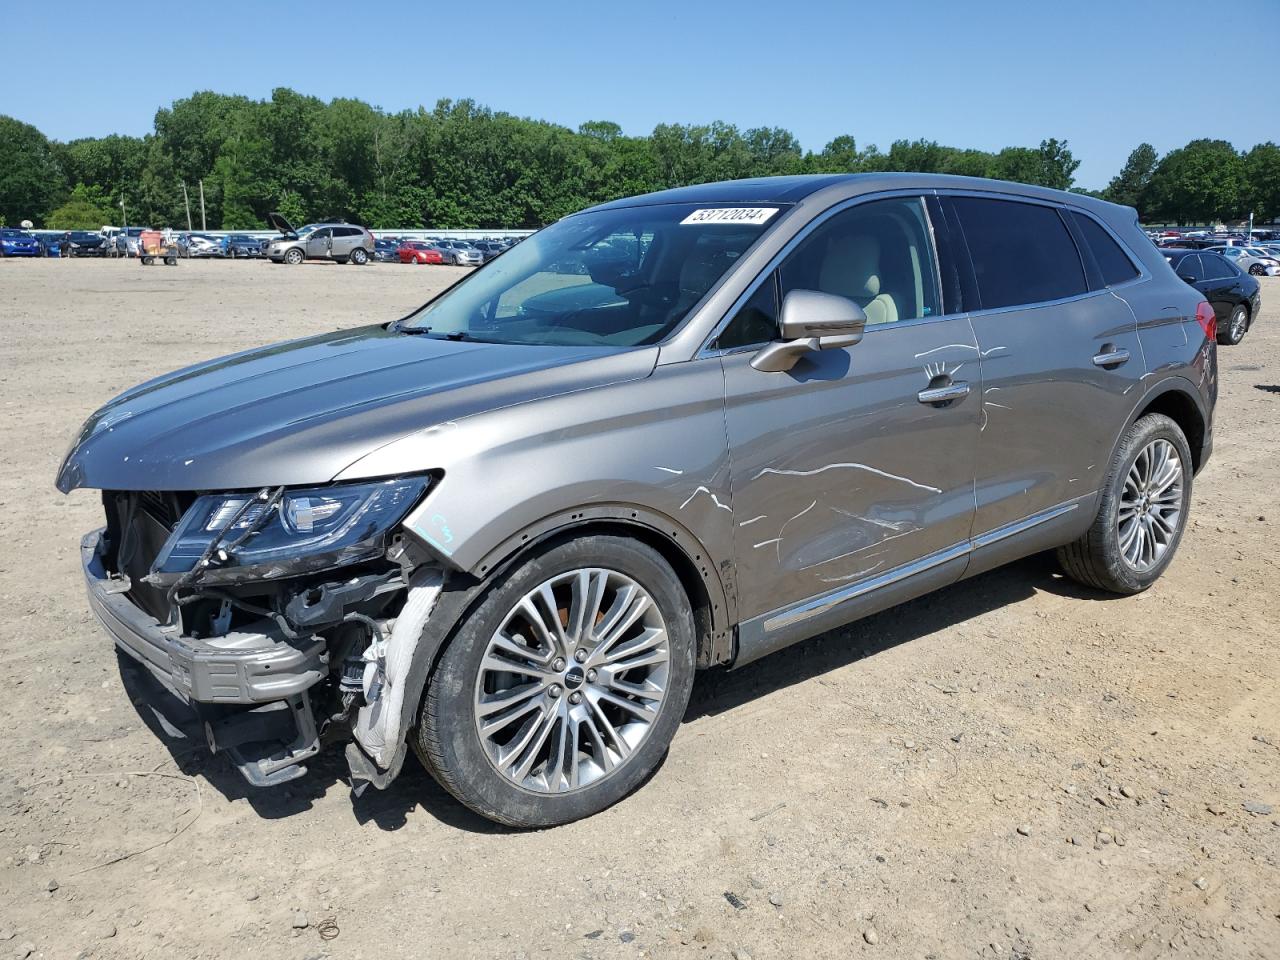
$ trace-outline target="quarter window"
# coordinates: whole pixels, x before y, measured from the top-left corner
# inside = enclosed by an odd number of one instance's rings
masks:
[[[1079,253],[1065,224],[1055,208],[1037,204],[972,197],[954,197],[951,201],[958,213],[973,264],[983,310],[1057,300],[1086,293],[1087,286]]]
[[[1070,214],[1079,230],[1097,265],[1105,286],[1114,286],[1131,280],[1138,276],[1139,272],[1130,259],[1108,231],[1092,218],[1072,210]]]
[[[806,289],[843,296],[856,302],[866,311],[868,326],[936,315],[940,313],[935,262],[922,200],[913,197],[880,200],[860,204],[832,216],[803,240],[784,262],[779,271],[782,298],[791,290]]]
[[[1204,279],[1208,280],[1225,279],[1234,275],[1236,271],[1228,261],[1214,254],[1205,253],[1198,256],[1203,265]]]

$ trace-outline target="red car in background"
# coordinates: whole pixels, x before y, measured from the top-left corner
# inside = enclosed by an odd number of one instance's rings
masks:
[[[442,253],[430,244],[422,241],[407,241],[402,243],[398,250],[400,262],[405,263],[428,264],[444,264],[444,259]]]

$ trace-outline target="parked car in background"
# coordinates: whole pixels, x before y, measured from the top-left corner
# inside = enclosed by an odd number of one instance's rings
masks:
[[[281,232],[281,238],[268,243],[265,254],[275,263],[301,264],[306,259],[331,261],[364,265],[372,259],[375,249],[375,241],[371,233],[363,227],[344,223],[310,224],[296,231],[280,213],[272,212],[266,217],[271,226]]]
[[[1196,250],[1190,248],[1166,249],[1161,251],[1174,271],[1180,278],[1203,294],[1213,309],[1216,318],[1217,340],[1221,345],[1238,345],[1250,328],[1260,309],[1260,285],[1255,277],[1245,273],[1234,263],[1216,251]]]
[[[374,247],[373,258],[376,262],[390,263],[395,262],[400,262],[399,251],[401,244],[398,240],[391,238],[376,238]]]
[[[191,258],[225,258],[228,254],[227,238],[194,233],[185,234],[187,256]]]
[[[63,242],[63,234],[41,234],[35,235],[41,247],[42,256],[47,257],[60,258]]]
[[[398,258],[401,263],[430,264],[441,264],[445,262],[443,252],[431,243],[411,240],[400,244],[397,251]]]
[[[1011,183],[917,173],[764,178],[695,186],[614,201],[565,217],[404,318],[244,352],[147,381],[90,415],[57,472],[59,490],[100,489],[104,523],[79,542],[89,604],[114,641],[127,674],[143,668],[197,712],[209,743],[257,787],[289,784],[325,746],[343,737],[353,784],[388,787],[412,748],[440,785],[477,813],[513,827],[551,827],[600,812],[642,786],[661,763],[686,713],[696,669],[748,664],[797,642],[1028,555],[1056,548],[1065,574],[1095,590],[1134,595],[1152,586],[1172,562],[1193,508],[1193,478],[1212,455],[1217,358],[1210,304],[1176,277],[1124,208],[1076,194]],[[833,731],[815,724],[793,755],[829,744]],[[616,236],[646,237],[623,258]]]
[[[103,247],[105,253],[110,256],[117,257],[137,257],[139,250],[139,239],[142,233],[150,229],[146,227],[129,227],[127,228],[110,228],[105,235]]]
[[[474,242],[470,245],[481,253],[483,263],[487,263],[505,251],[506,247],[495,241],[484,240]]]
[[[43,255],[39,241],[27,231],[13,228],[0,228],[0,256],[11,257],[39,257]]]
[[[440,250],[444,258],[445,263],[457,265],[479,266],[483,264],[484,260],[483,254],[468,242],[463,240],[441,239],[434,242],[435,246]]]
[[[80,230],[73,230],[64,234],[64,242],[62,252],[63,257],[99,257],[104,255],[104,238],[99,232]]]
[[[1266,251],[1256,247],[1236,246],[1207,248],[1229,259],[1241,269],[1254,276],[1280,276],[1280,261]]]
[[[241,234],[231,234],[226,237],[227,255],[231,258],[260,258],[263,254],[263,241],[259,238]]]

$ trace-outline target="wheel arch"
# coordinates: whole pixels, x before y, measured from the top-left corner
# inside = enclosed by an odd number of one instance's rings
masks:
[[[1163,382],[1144,397],[1141,405],[1126,424],[1126,430],[1144,416],[1153,413],[1163,414],[1175,422],[1183,432],[1191,449],[1193,472],[1198,472],[1202,465],[1203,449],[1207,428],[1207,419],[1192,383],[1181,378],[1172,378]]]
[[[607,504],[564,510],[535,522],[509,536],[492,548],[471,566],[470,573],[486,580],[550,541],[567,535],[582,536],[610,533],[633,538],[655,549],[672,567],[688,596],[695,615],[698,666],[705,667],[729,661],[733,654],[731,628],[733,616],[728,593],[710,552],[687,527],[664,515],[639,505]]]

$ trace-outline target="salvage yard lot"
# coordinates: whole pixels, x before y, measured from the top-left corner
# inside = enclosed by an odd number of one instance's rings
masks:
[[[95,493],[56,494],[52,477],[74,430],[95,407],[135,382],[197,360],[268,342],[401,316],[461,274],[461,269],[205,262],[142,269],[135,261],[0,262],[0,391],[4,426],[0,481],[0,649],[8,686],[0,721],[0,956],[179,957],[654,957],[1257,957],[1280,957],[1280,570],[1280,280],[1262,278],[1264,313],[1240,348],[1223,348],[1214,458],[1196,482],[1191,524],[1171,570],[1144,596],[1104,599],[1059,577],[1050,558],[1028,559],[772,656],[733,674],[703,674],[669,758],[645,788],[601,816],[534,834],[502,831],[456,804],[411,761],[390,791],[349,798],[340,750],[321,757],[309,777],[275,793],[251,793],[228,763],[189,740],[156,736],[163,722],[130,705],[110,645],[88,612],[79,573],[79,536],[102,523]]]

